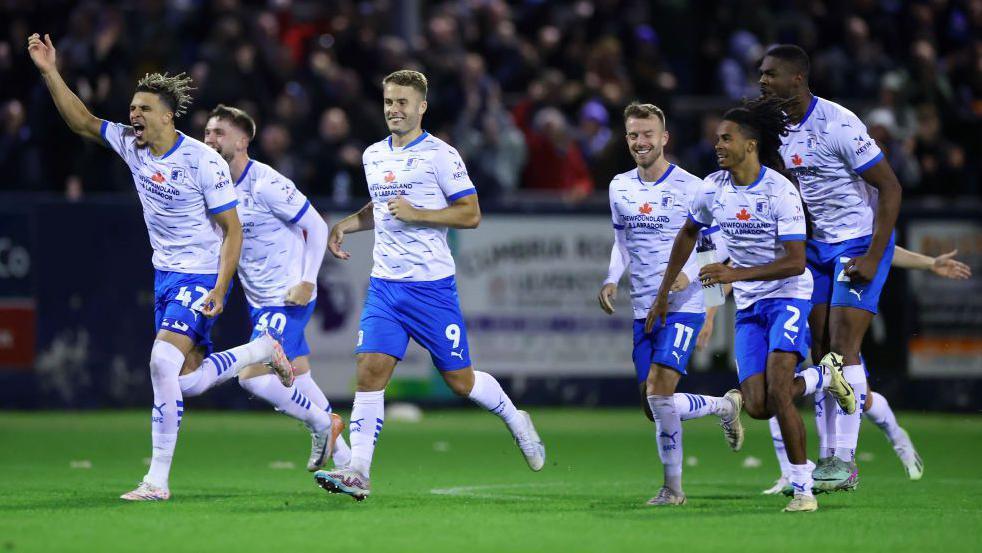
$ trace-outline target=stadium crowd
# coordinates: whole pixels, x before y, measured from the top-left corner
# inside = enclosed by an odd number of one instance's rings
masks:
[[[622,139],[621,109],[633,99],[657,103],[667,111],[673,138],[668,151],[694,173],[704,175],[716,169],[712,138],[719,112],[742,97],[757,96],[757,63],[769,43],[795,42],[812,54],[812,91],[850,106],[866,123],[905,187],[905,194],[950,197],[979,194],[982,121],[982,0],[891,1],[861,0],[698,2],[602,0],[566,2],[474,0],[440,2],[172,0],[137,2],[12,0],[0,6],[0,171],[5,177],[0,189],[51,191],[75,197],[94,192],[129,190],[132,180],[110,150],[80,142],[62,123],[25,50],[31,32],[51,33],[67,83],[98,116],[124,122],[135,81],[149,71],[189,72],[197,83],[193,110],[177,127],[200,139],[208,111],[221,101],[252,112],[260,126],[252,153],[298,183],[308,194],[341,202],[367,197],[361,163],[363,148],[387,135],[381,112],[381,77],[398,68],[415,68],[429,75],[430,93],[425,128],[458,147],[483,198],[508,197],[525,190],[572,201],[606,196],[606,184],[613,175],[633,166]],[[66,163],[43,163],[46,151],[63,153]]]

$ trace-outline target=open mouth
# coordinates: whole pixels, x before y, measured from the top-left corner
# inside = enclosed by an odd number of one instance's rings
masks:
[[[142,139],[144,134],[145,128],[143,124],[137,123],[133,123],[132,127],[133,127],[135,137],[138,139]]]

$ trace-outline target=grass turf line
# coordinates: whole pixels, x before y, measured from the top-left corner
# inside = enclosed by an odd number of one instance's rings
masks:
[[[651,425],[633,410],[533,410],[533,417],[548,449],[548,462],[542,473],[530,473],[503,425],[494,417],[476,410],[430,412],[420,424],[387,421],[379,441],[372,477],[373,495],[363,503],[322,492],[304,469],[310,439],[301,426],[278,414],[194,412],[193,405],[184,418],[171,481],[173,500],[165,503],[129,504],[116,497],[134,487],[146,469],[143,461],[149,454],[149,421],[143,412],[49,413],[0,413],[0,551],[339,551],[353,548],[357,551],[623,551],[645,547],[676,548],[680,551],[786,551],[790,547],[848,547],[860,551],[982,551],[979,454],[982,447],[982,417],[900,414],[900,421],[910,433],[927,465],[923,481],[910,483],[880,430],[864,422],[860,451],[874,456],[861,464],[859,492],[819,496],[819,513],[792,515],[779,513],[787,499],[759,495],[778,474],[766,423],[744,419],[748,432],[743,452],[730,453],[712,417],[684,423],[685,456],[698,458],[697,466],[685,467],[684,484],[690,503],[679,509],[653,509],[642,505],[659,487],[661,470]],[[747,455],[761,459],[761,468],[742,468]],[[272,469],[271,463],[293,462],[294,469]],[[89,461],[92,468],[70,468],[71,461]]]

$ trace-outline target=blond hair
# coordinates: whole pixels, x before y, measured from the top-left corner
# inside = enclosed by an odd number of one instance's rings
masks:
[[[382,82],[383,86],[390,83],[401,86],[409,86],[420,92],[425,100],[428,90],[428,82],[425,75],[415,70],[398,70],[385,77]]]
[[[624,111],[624,118],[625,122],[629,118],[646,119],[654,117],[658,118],[665,128],[666,119],[663,111],[656,105],[648,103],[643,104],[635,101],[628,105]]]

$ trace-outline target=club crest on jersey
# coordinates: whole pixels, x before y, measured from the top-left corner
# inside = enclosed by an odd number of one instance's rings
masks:
[[[758,214],[765,214],[768,210],[768,203],[766,199],[757,199],[755,207],[755,212]]]
[[[405,167],[407,169],[413,169],[417,167],[419,162],[419,158],[413,157],[411,157],[406,160]]]
[[[183,168],[173,168],[170,175],[170,180],[175,183],[180,183],[184,181],[186,173]]]
[[[663,192],[661,196],[661,208],[670,208],[674,206],[674,198],[672,194],[668,192]]]
[[[817,145],[818,140],[816,134],[808,134],[806,141],[806,145],[809,150],[814,149]]]

